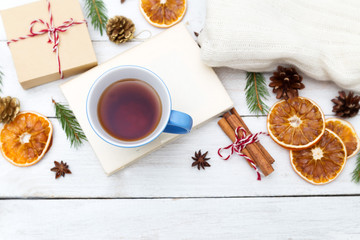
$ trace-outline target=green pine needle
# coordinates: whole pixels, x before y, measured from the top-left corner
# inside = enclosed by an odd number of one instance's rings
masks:
[[[105,31],[108,18],[107,14],[107,10],[103,0],[86,0],[85,3],[85,7],[86,13],[88,18],[91,18],[91,22],[94,27],[95,30],[99,30],[101,35],[103,35],[103,31]]]
[[[360,154],[358,154],[356,161],[356,165],[355,169],[352,174],[353,174],[352,177],[352,181],[357,182],[355,183],[359,183],[360,181]]]
[[[255,113],[257,115],[261,114],[265,114],[268,112],[269,108],[264,102],[270,95],[267,88],[265,79],[262,73],[258,73],[248,72],[247,75],[247,81],[245,89],[246,93],[246,100],[248,108],[251,113]]]
[[[55,108],[56,116],[59,120],[61,124],[62,128],[65,132],[68,140],[70,141],[71,145],[75,147],[76,148],[80,146],[83,142],[87,140],[85,135],[82,130],[79,123],[78,122],[73,113],[69,108],[68,105],[63,105],[53,100],[52,101],[54,104]]]

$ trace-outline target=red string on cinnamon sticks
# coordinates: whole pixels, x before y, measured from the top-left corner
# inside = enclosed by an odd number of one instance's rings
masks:
[[[219,155],[222,156],[221,153],[225,148],[231,151],[230,154],[235,153],[243,157],[248,161],[249,165],[257,171],[258,167],[264,175],[267,176],[273,172],[274,170],[271,164],[275,161],[271,156],[265,149],[258,141],[257,136],[260,134],[266,134],[262,133],[252,134],[247,126],[236,110],[235,107],[228,112],[223,115],[223,118],[218,121],[218,124],[224,132],[230,139],[233,143],[227,147],[219,149]],[[258,181],[262,178],[258,175]]]

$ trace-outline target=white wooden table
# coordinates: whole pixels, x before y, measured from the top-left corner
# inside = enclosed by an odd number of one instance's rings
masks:
[[[314,186],[301,179],[291,168],[288,153],[266,137],[262,143],[276,160],[274,164],[275,172],[260,182],[256,180],[256,175],[243,159],[234,157],[227,161],[221,160],[217,155],[217,148],[230,142],[217,125],[217,119],[157,151],[109,178],[105,175],[89,144],[85,143],[79,150],[72,149],[55,116],[51,98],[61,102],[67,102],[59,89],[60,84],[70,79],[61,80],[28,90],[23,90],[18,83],[10,52],[7,47],[5,34],[1,24],[0,31],[0,66],[5,75],[2,95],[16,96],[21,100],[22,110],[34,110],[49,116],[54,126],[54,139],[52,148],[38,164],[28,168],[15,167],[0,157],[0,239],[226,239],[360,239],[360,185],[351,182],[351,173],[355,165],[355,159],[350,159],[341,175],[333,183],[323,186]],[[265,130],[266,116],[256,117],[248,112],[244,97],[245,72],[219,67],[216,71],[245,121],[253,132]],[[332,116],[330,99],[336,95],[339,88],[330,82],[318,82],[305,77],[304,82],[307,88],[301,91],[301,95],[316,100],[327,116]],[[149,29],[154,35],[162,31],[153,27],[146,22],[138,9],[138,0],[127,0],[121,5],[119,0],[105,0],[110,16],[123,15],[134,19],[138,32]],[[135,40],[119,46],[112,43],[91,28],[90,33],[99,63],[104,62],[141,42]],[[183,21],[191,31],[200,31],[205,23],[206,0],[188,0],[188,11]],[[209,152],[211,167],[201,172],[191,166],[191,156],[199,149]],[[73,174],[56,180],[50,169],[55,161],[67,161]],[[0,10],[30,2],[34,0],[2,1],[0,3]],[[350,120],[360,134],[359,116]],[[276,100],[273,95],[266,103],[273,104]]]

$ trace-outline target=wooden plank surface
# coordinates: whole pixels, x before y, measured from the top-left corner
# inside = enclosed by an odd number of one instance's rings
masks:
[[[0,181],[7,184],[0,184],[0,198],[45,197],[67,197],[72,198],[85,197],[103,197],[107,198],[134,197],[208,197],[231,196],[266,196],[299,195],[360,194],[358,186],[350,181],[351,177],[351,172],[354,167],[354,159],[351,159],[337,181],[329,185],[320,187],[313,186],[305,182],[294,173],[289,163],[288,152],[278,146],[268,138],[262,138],[263,143],[276,160],[274,174],[260,182],[255,181],[255,174],[247,165],[244,160],[236,157],[224,162],[215,154],[218,148],[229,143],[228,139],[221,131],[214,120],[199,129],[139,161],[130,167],[111,177],[107,177],[103,174],[100,164],[87,143],[78,150],[71,149],[65,135],[56,118],[51,118],[55,128],[53,147],[39,164],[29,168],[16,168],[4,160],[0,161]],[[28,90],[23,90],[17,81],[15,70],[11,58],[10,52],[3,40],[0,44],[0,65],[5,74],[3,90],[4,94],[18,97],[22,105],[21,109],[37,111],[50,117],[54,117],[54,110],[51,98],[64,103],[66,101],[58,86],[63,82],[71,79],[60,80]],[[249,113],[245,103],[245,72],[227,68],[218,68],[216,71],[234,102],[240,114],[245,116],[245,120],[253,132],[265,130],[266,120],[265,115],[258,118]],[[330,99],[337,94],[338,89],[333,83],[327,82],[313,81],[305,76],[304,82],[306,86],[300,95],[314,99],[328,116],[332,116]],[[90,28],[91,35],[99,62],[102,63],[141,42],[131,42],[118,46],[100,37]],[[209,150],[212,167],[202,172],[190,167],[192,154],[198,149]],[[198,6],[191,7],[187,17],[194,25],[188,25],[189,31],[197,31],[203,25],[204,17],[203,1],[197,1]],[[70,166],[74,174],[56,182],[49,170],[55,160],[65,160]],[[110,12],[109,16],[115,15],[116,9],[123,8],[130,9],[129,15],[134,9],[134,0],[129,0],[121,6],[119,2],[107,1],[108,6]],[[15,6],[15,2],[8,1],[2,3],[0,9]],[[359,116],[350,120],[359,132]],[[273,94],[266,104],[271,105],[277,100]],[[5,39],[4,32],[0,27],[0,39]],[[151,31],[155,34],[159,31],[147,24]],[[142,17],[136,17],[136,22],[143,22]],[[32,1],[23,0],[17,3],[21,4]],[[266,73],[267,78],[271,75]]]
[[[357,214],[360,210],[359,197],[333,197],[329,198],[317,197],[309,198],[281,198],[203,199],[139,199],[105,200],[14,200],[2,202],[0,206],[0,231],[2,240],[25,239],[124,239],[215,239],[252,239],[256,240],[271,239],[289,239],[293,240],[316,239],[359,239],[360,226]]]
[[[58,86],[72,77],[24,91],[19,84],[9,50],[6,44],[6,38],[0,19],[0,66],[5,75],[2,95],[16,96],[21,100],[21,110],[33,110],[49,116],[54,126],[54,144],[42,161],[32,167],[26,168],[14,167],[0,156],[0,239],[198,239],[359,239],[360,223],[356,214],[360,209],[359,201],[360,187],[350,180],[356,159],[350,159],[338,179],[332,183],[324,186],[312,186],[297,176],[290,166],[288,151],[281,148],[266,136],[260,140],[275,159],[274,167],[275,172],[260,182],[256,180],[256,175],[243,159],[234,157],[225,162],[217,156],[217,149],[229,143],[228,139],[216,124],[217,118],[186,136],[162,148],[111,177],[106,177],[89,144],[85,144],[77,150],[70,147],[55,115],[51,99],[66,102]],[[245,72],[227,68],[217,68],[215,70],[252,132],[266,131],[266,116],[256,117],[248,111],[245,101]],[[305,89],[301,91],[301,96],[309,97],[317,102],[327,116],[333,116],[331,100],[340,89],[331,82],[315,81],[304,76]],[[154,35],[164,30],[152,27],[144,19],[138,9],[139,0],[126,0],[124,4],[113,0],[105,0],[110,16],[121,15],[132,18],[135,23],[137,33],[147,29]],[[98,60],[102,63],[140,43],[140,38],[119,46],[108,41],[106,36],[102,36],[89,25],[89,29]],[[188,0],[188,11],[183,21],[191,32],[202,30],[205,20],[206,0]],[[209,153],[211,167],[201,172],[191,166],[193,152],[200,149]],[[68,163],[73,174],[57,180],[50,169],[55,161],[63,160]],[[1,1],[0,10],[35,1],[31,0]],[[350,119],[358,133],[360,116]],[[272,105],[276,100],[273,94],[265,103]],[[79,0],[83,7],[85,0]],[[270,74],[264,74],[268,80]]]
[[[355,166],[355,159],[350,159],[338,179],[330,184],[322,186],[314,186],[301,179],[293,170],[290,164],[288,151],[279,147],[269,137],[263,137],[262,141],[276,161],[274,165],[275,172],[261,181],[256,181],[256,174],[245,161],[236,155],[226,161],[217,156],[217,149],[230,143],[227,138],[217,125],[215,120],[153,153],[110,177],[105,176],[99,163],[88,144],[86,144],[78,150],[70,148],[68,142],[56,119],[51,119],[55,128],[53,146],[42,161],[34,166],[27,168],[17,168],[1,158],[0,167],[0,186],[0,198],[26,198],[30,197],[43,198],[51,197],[72,198],[89,198],[93,197],[102,198],[163,197],[211,197],[234,196],[266,196],[319,195],[360,194],[360,187],[351,181],[351,173]],[[199,171],[191,166],[194,150],[209,151],[210,162],[212,166],[204,171]],[[50,171],[54,160],[58,161],[62,160],[68,163],[73,174],[57,180],[54,179],[54,173]],[[252,130],[265,131],[265,118],[245,117],[244,119]],[[360,119],[358,116],[355,121]]]

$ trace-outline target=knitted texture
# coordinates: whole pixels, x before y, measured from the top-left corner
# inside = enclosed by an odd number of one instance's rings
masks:
[[[360,91],[360,0],[298,0],[294,1],[282,0],[208,0],[206,24],[198,39],[201,49],[202,60],[210,66],[226,66],[252,72],[263,72],[274,71],[278,65],[288,64],[296,66],[299,71],[317,80],[332,80],[343,88]]]

